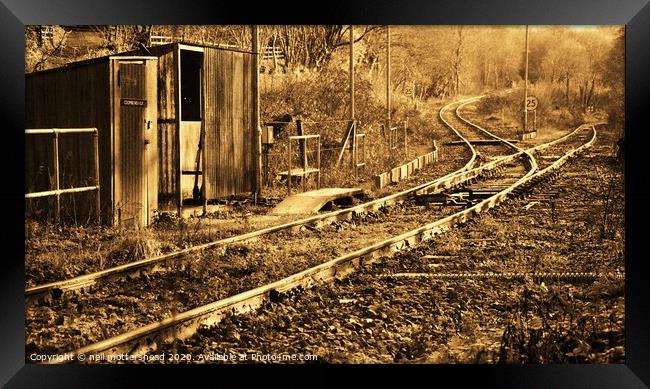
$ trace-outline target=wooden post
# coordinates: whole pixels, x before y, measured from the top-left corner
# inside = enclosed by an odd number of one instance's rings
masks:
[[[100,183],[99,160],[98,133],[97,128],[93,133],[93,149],[95,169],[95,184],[98,188],[96,194],[96,209],[97,225],[101,224],[101,212],[100,210],[101,206],[100,199]]]
[[[307,162],[307,140],[303,138],[299,140],[299,144],[301,160],[303,168],[303,175],[302,179],[303,187],[303,192],[306,191],[306,185],[307,175],[306,173],[308,165]],[[301,136],[305,135],[302,126],[302,120],[296,120],[296,124],[297,136]]]
[[[308,177],[307,174],[307,168],[306,147],[306,139],[302,139],[299,141],[304,142],[303,157],[303,178],[302,176],[303,192],[307,191],[306,190],[306,185]]]
[[[202,121],[201,124],[202,129],[200,132],[201,156],[201,167],[202,173],[201,180],[202,178],[201,193],[202,203],[203,215],[207,215],[207,171],[206,148],[206,140],[205,121]]]
[[[408,125],[408,121],[404,120],[404,157],[408,158],[408,147],[406,143],[406,128]]]
[[[364,132],[363,143],[363,162],[365,165],[366,161],[366,139],[365,134]],[[365,167],[364,168],[365,170]]]
[[[57,192],[55,196],[56,207],[55,210],[55,219],[58,224],[60,221],[60,195],[58,192],[60,188],[59,175],[59,161],[58,154],[59,156],[58,138],[58,134],[57,129],[53,129],[52,145],[53,149],[53,158],[54,180],[54,188]]]
[[[174,53],[173,55],[174,59],[176,80],[176,84],[174,89],[176,109],[176,136],[175,142],[178,150],[175,156],[176,180],[176,191],[177,211],[179,219],[182,218],[182,163],[181,128],[182,108],[180,91],[181,89],[181,67],[180,48],[178,44],[175,44]]]
[[[437,162],[439,154],[439,153],[437,145],[435,138],[433,141],[434,155],[434,161],[436,161]]]
[[[288,196],[292,195],[291,194],[291,171],[292,167],[291,158],[291,139],[289,139],[288,146],[288,170],[287,174]]]
[[[318,170],[317,177],[317,189],[320,189],[321,173],[321,169],[320,150],[320,135],[316,138],[318,143],[317,148],[317,166]]]
[[[534,113],[533,120],[533,131],[536,132],[536,110],[537,109],[533,110],[533,115]]]

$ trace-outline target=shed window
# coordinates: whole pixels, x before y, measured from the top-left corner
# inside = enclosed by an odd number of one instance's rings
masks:
[[[202,53],[193,51],[181,50],[181,99],[182,103],[181,112],[181,119],[184,121],[201,121],[201,91],[202,77],[201,73],[202,65]]]

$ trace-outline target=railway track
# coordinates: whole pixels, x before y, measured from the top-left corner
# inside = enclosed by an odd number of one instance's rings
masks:
[[[262,229],[226,238],[151,258],[140,260],[64,280],[56,281],[30,287],[25,290],[26,299],[28,304],[34,301],[49,301],[50,296],[58,297],[67,292],[84,292],[92,290],[96,284],[103,284],[144,274],[165,270],[169,263],[186,257],[191,254],[199,253],[208,250],[256,239],[263,236],[307,226],[316,226],[335,221],[350,220],[356,215],[360,215],[402,202],[417,193],[433,193],[441,191],[475,177],[480,172],[471,170],[475,165],[477,155],[474,148],[443,118],[443,113],[451,106],[474,101],[471,99],[459,102],[454,102],[442,108],[440,112],[441,119],[452,129],[461,140],[466,142],[466,147],[472,154],[471,158],[460,168],[439,178],[393,194],[345,209],[325,213]]]
[[[204,299],[216,301],[188,309],[198,301],[177,302],[169,318],[111,337],[104,325],[101,326],[105,340],[78,348],[73,352],[66,354],[72,359],[78,355],[106,352],[117,353],[143,353],[155,348],[156,342],[189,336],[202,324],[213,324],[227,314],[244,312],[254,309],[270,299],[297,287],[308,287],[312,284],[344,276],[358,267],[372,262],[379,256],[403,249],[423,241],[496,205],[520,186],[556,168],[562,163],[562,158],[556,163],[544,169],[543,173],[537,172],[537,164],[531,152],[519,149],[514,145],[508,144],[509,148],[519,151],[506,156],[495,155],[493,159],[476,167],[477,150],[468,142],[472,155],[469,161],[463,168],[438,180],[375,201],[356,209],[339,211],[303,220],[309,221],[291,225],[284,229],[316,222],[325,223],[333,217],[337,220],[339,215],[345,215],[352,227],[343,231],[353,231],[344,243],[352,252],[341,255],[335,252],[324,253],[336,259],[323,262],[321,257],[315,261],[318,265],[309,264],[308,268],[269,284],[253,289],[242,287],[206,295]],[[500,183],[506,187],[485,199],[459,212],[452,213],[447,209],[429,209],[418,206],[410,199],[415,195],[435,193],[478,177],[489,182]],[[132,298],[150,288],[154,295],[161,294],[161,288],[172,287],[171,295],[183,295],[183,288],[206,279],[194,279],[191,275],[200,273],[202,278],[212,269],[182,265],[176,269],[177,279],[186,277],[190,280],[181,285],[161,281],[153,274],[124,281],[123,285],[112,283],[111,288],[132,288],[132,292],[126,296]],[[73,309],[87,317],[92,311],[85,308],[105,303],[111,296],[100,293],[91,298],[76,296],[66,302],[60,309]],[[395,236],[395,231],[388,228],[378,236],[381,240],[373,243],[360,238],[369,231],[376,232],[378,224],[392,226],[398,216],[403,225],[409,226],[408,231]],[[319,242],[322,247],[327,240],[323,228],[312,227],[293,235],[298,241],[305,242],[311,239]],[[282,245],[287,236],[279,236],[277,232],[283,230],[271,228],[275,241],[261,241],[261,247],[275,247]],[[293,251],[287,257],[292,259],[313,256],[313,246],[301,251]],[[441,119],[457,132],[461,139],[467,140],[456,128],[460,123],[449,124],[449,118],[443,117],[447,107],[441,109]],[[224,275],[246,277],[248,274],[236,274],[250,268],[251,262]],[[462,120],[459,109],[477,99],[471,99],[458,104],[455,115]],[[251,238],[266,239],[267,232],[241,238],[240,242]],[[341,245],[341,232],[336,230],[331,241]],[[236,239],[209,245],[209,247],[238,242]],[[401,201],[398,212],[391,213],[391,206]],[[133,318],[140,323],[144,317],[135,315],[126,318],[128,322]],[[466,130],[472,128],[483,130],[465,120]],[[203,247],[174,255],[184,255],[207,248]],[[90,316],[90,322],[101,322],[103,318]],[[246,247],[236,246],[236,250],[248,252]],[[436,220],[423,226],[421,220]],[[573,150],[572,154],[583,148],[588,143]],[[224,276],[223,272],[216,272],[214,276]],[[267,253],[267,259],[278,253]],[[383,212],[388,220],[380,220]],[[214,263],[215,258],[207,258],[208,262]],[[544,149],[540,146],[535,152]],[[218,284],[211,286],[218,289]]]
[[[287,293],[279,303],[266,305],[253,315],[226,318],[218,326],[201,328],[191,339],[160,344],[149,355],[181,356],[189,359],[167,361],[173,363],[206,363],[195,357],[212,353],[239,356],[234,360],[248,363],[282,362],[281,356],[304,354],[318,355],[319,362],[354,363],[392,363],[406,361],[430,363],[449,363],[455,356],[460,363],[482,362],[495,363],[499,357],[499,348],[508,333],[508,318],[521,308],[514,295],[525,295],[523,306],[528,307],[539,301],[547,306],[571,297],[577,288],[568,289],[566,285],[582,286],[593,297],[594,291],[583,285],[620,285],[623,273],[608,273],[600,262],[589,268],[582,267],[593,259],[579,253],[583,258],[554,258],[542,267],[534,261],[519,257],[509,249],[510,243],[504,241],[503,231],[512,232],[509,228],[501,229],[497,238],[491,224],[482,227],[483,233],[498,239],[477,239],[474,230],[478,222],[450,235],[464,237],[463,249],[456,252],[445,251],[455,243],[428,244],[388,258],[373,266],[361,269],[343,281],[315,287],[295,294]],[[496,215],[487,215],[488,220],[494,217],[501,223],[511,223],[514,215],[527,213],[521,211],[528,200],[519,198],[500,208]],[[564,185],[557,185],[549,180],[536,188],[536,195],[563,190],[569,178],[562,178]],[[542,214],[540,232],[562,229]],[[564,216],[572,220],[576,210],[569,200]],[[562,305],[551,308],[550,314],[562,317]],[[514,241],[515,245],[527,251],[527,241]],[[474,337],[476,322],[480,323],[480,341]],[[547,317],[556,332],[563,336],[564,332]],[[535,293],[546,290],[546,300]],[[545,237],[542,242],[551,245],[551,240]],[[569,138],[566,148],[574,148]],[[575,186],[565,190],[575,194]],[[457,355],[449,357],[447,352],[452,350]],[[531,281],[539,285],[530,289]],[[557,290],[570,290],[564,295]],[[508,260],[500,259],[504,252]],[[493,317],[500,321],[492,325]],[[603,312],[595,309],[594,316]],[[570,240],[564,244],[572,247]],[[597,309],[603,300],[598,300]]]

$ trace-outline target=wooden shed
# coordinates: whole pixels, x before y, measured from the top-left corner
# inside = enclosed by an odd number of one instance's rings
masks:
[[[149,47],[150,53],[158,58],[158,125],[159,181],[160,200],[175,204],[180,211],[184,200],[200,197],[203,201],[241,194],[257,193],[258,187],[260,144],[258,126],[257,54],[225,48],[176,43]]]
[[[157,209],[158,191],[157,87],[158,58],[151,56],[110,56],[68,65],[64,67],[26,75],[25,127],[30,129],[71,128],[97,128],[99,153],[99,191],[102,220],[108,224],[145,225],[151,221],[152,210]],[[57,182],[62,181],[65,187],[84,185],[89,177],[94,177],[94,160],[93,145],[84,137],[65,136],[65,141],[60,143],[58,155],[55,161],[49,137],[41,135],[26,137],[26,193],[51,189],[53,160],[58,164],[65,164],[68,170],[59,172]],[[45,179],[37,179],[46,170]]]

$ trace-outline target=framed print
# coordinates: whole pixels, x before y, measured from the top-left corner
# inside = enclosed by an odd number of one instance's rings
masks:
[[[142,379],[186,379],[189,364],[210,377],[312,379],[348,371],[368,382],[416,376],[501,387],[645,387],[649,385],[647,283],[642,269],[645,214],[645,103],[649,89],[646,33],[650,9],[643,1],[493,2],[326,3],[297,6],[228,3],[31,1],[3,0],[0,10],[3,31],[2,94],[8,150],[3,155],[6,173],[3,292],[3,383],[9,387],[111,385]]]

